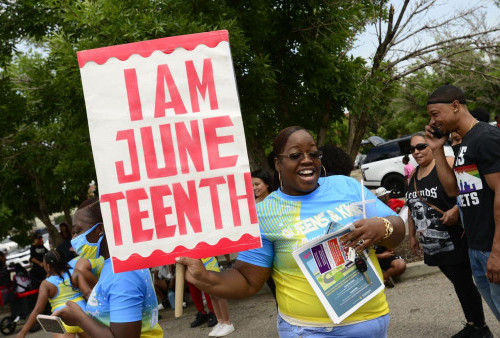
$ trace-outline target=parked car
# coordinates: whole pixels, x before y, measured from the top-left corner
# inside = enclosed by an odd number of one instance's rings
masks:
[[[24,267],[26,268],[31,266],[30,259],[31,254],[30,251],[30,245],[23,247],[18,247],[16,242],[16,248],[8,254],[6,256],[6,266],[12,266],[16,263],[20,263]],[[43,243],[47,250],[50,250],[49,234],[46,232],[42,234],[43,239]]]
[[[386,141],[381,137],[377,136],[371,136],[361,142],[360,151],[356,157],[354,163],[354,168],[359,169],[364,162],[367,155],[365,154],[374,146],[376,146]]]
[[[410,163],[416,168],[417,164],[409,152],[410,142],[412,135],[408,135],[397,139],[391,140],[381,143],[369,150],[365,159],[361,167],[361,170],[365,186],[372,188],[376,188],[382,186],[391,191],[391,197],[403,197],[406,190],[406,184],[404,176],[404,165],[402,162],[404,155],[409,154]],[[453,152],[450,146],[445,145],[445,156],[453,156]]]
[[[6,238],[0,242],[0,249],[4,254],[8,254],[12,252],[18,248],[18,244],[7,237],[8,238]]]
[[[23,267],[27,268],[27,267],[31,266],[30,261],[30,246],[26,246],[26,247],[19,248],[8,255],[7,254],[6,261],[6,265],[9,266],[13,266],[17,263],[20,263]]]

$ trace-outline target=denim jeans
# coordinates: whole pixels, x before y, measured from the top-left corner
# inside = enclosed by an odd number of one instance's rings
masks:
[[[500,284],[489,283],[486,274],[486,267],[490,252],[472,249],[469,248],[469,255],[472,271],[478,290],[488,305],[498,321],[500,322]]]
[[[389,314],[377,318],[350,325],[330,327],[316,327],[298,326],[290,324],[278,315],[278,319],[277,321],[279,338],[286,338],[305,337],[314,338],[333,337],[344,338],[386,338],[389,322]]]

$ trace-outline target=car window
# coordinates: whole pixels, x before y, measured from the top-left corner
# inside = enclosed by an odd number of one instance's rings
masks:
[[[394,157],[401,155],[400,148],[398,142],[392,142],[380,145],[371,149],[367,155],[366,159],[365,159],[364,163],[368,163],[372,162],[386,159]]]

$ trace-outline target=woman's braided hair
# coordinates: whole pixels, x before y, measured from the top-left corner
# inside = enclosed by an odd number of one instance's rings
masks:
[[[71,268],[66,260],[63,252],[57,249],[52,249],[45,254],[44,259],[45,261],[58,276],[62,279],[64,284],[65,279],[63,275],[67,273],[69,277],[69,286],[73,288],[71,281],[71,277],[70,268]]]

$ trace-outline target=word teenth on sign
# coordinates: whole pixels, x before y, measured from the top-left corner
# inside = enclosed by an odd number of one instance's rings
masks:
[[[221,210],[220,195],[221,191],[228,193],[232,217],[232,226],[242,226],[239,200],[245,200],[244,204],[247,209],[251,224],[257,223],[257,218],[251,176],[248,172],[237,176],[239,180],[244,179],[245,190],[243,194],[238,195],[236,187],[235,175],[219,176],[202,179],[198,181],[193,180],[185,181],[186,191],[181,183],[166,184],[145,188],[131,189],[124,192],[109,193],[101,195],[101,203],[105,205],[109,203],[112,222],[115,245],[123,245],[122,228],[120,216],[125,211],[120,209],[118,201],[125,199],[128,212],[133,243],[143,242],[152,240],[155,232],[158,239],[172,237],[177,233],[182,236],[188,233],[187,229],[186,218],[188,219],[194,233],[203,233],[202,221],[198,196],[200,189],[209,192],[213,219],[216,231],[223,228],[223,222]],[[143,229],[143,219],[150,219],[149,209],[152,211],[152,220],[154,224],[154,229]],[[167,224],[167,216],[172,214],[174,207],[177,220],[177,224]],[[164,197],[172,196],[172,203],[165,206]],[[146,209],[141,208],[141,201],[148,201],[150,206]],[[210,215],[203,215],[203,223],[211,222],[206,218]]]

